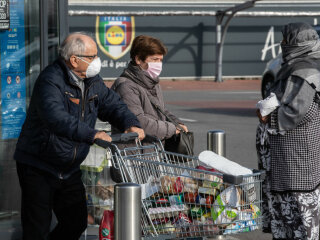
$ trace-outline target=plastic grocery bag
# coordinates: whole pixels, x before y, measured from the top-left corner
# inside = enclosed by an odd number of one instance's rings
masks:
[[[240,200],[241,198],[239,188],[238,188],[234,186],[231,186],[226,189],[219,195],[217,197],[211,210],[211,214],[213,221],[217,224],[225,223],[229,223],[233,221],[238,215],[238,209],[240,205]]]

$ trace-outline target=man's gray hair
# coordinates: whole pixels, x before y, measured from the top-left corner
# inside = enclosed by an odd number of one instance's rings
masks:
[[[74,37],[72,36],[79,35],[85,35],[91,38],[92,38],[89,34],[82,32],[74,32],[67,36],[67,37],[62,43],[59,48],[59,55],[65,60],[69,60],[72,55],[82,55],[85,51],[86,45],[85,47],[85,42],[79,37]]]

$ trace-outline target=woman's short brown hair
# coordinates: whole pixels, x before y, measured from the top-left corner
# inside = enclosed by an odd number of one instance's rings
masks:
[[[133,62],[134,60],[135,62],[136,55],[141,61],[145,61],[145,60],[148,56],[158,54],[162,55],[166,55],[167,53],[167,49],[160,40],[153,37],[144,35],[140,35],[135,38],[132,44],[130,52],[130,56]]]

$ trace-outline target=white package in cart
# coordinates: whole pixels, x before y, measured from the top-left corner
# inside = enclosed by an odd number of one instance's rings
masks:
[[[230,160],[211,151],[204,151],[199,154],[199,161],[206,167],[208,166],[213,168],[223,173],[235,176],[253,175],[251,174],[253,174],[252,170],[242,166],[241,165]],[[245,183],[244,188],[246,191],[247,196],[250,202],[254,202],[256,199],[256,195],[254,186],[255,185],[251,183],[255,180],[251,177],[245,177],[243,182]]]
[[[205,167],[209,166],[210,167],[215,169],[223,173],[232,175],[237,176],[244,175],[248,175],[252,174],[252,170],[249,169],[244,167],[239,164],[232,161],[211,151],[202,151],[199,155],[199,161],[204,164]]]

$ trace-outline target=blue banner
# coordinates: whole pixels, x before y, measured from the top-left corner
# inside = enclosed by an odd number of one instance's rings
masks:
[[[11,139],[18,138],[26,115],[26,90],[25,49],[25,37],[24,14],[24,0],[10,0],[10,29],[5,31],[0,31],[0,56],[1,60],[0,63],[1,91],[1,139]]]

